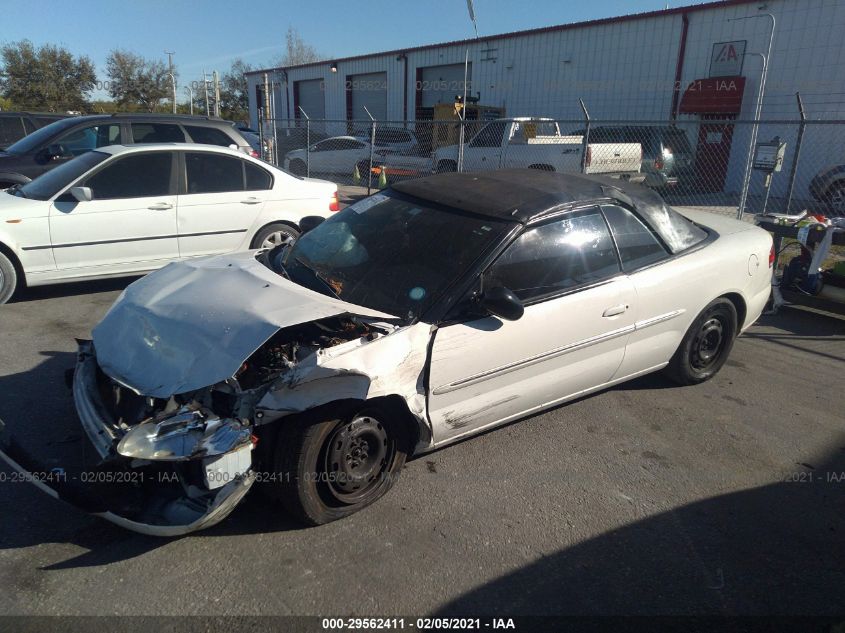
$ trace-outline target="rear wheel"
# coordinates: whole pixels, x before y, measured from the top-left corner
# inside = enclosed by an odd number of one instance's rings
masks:
[[[457,162],[450,160],[442,160],[437,163],[437,173],[442,173],[457,172]]]
[[[299,232],[289,225],[281,223],[274,223],[264,227],[258,231],[251,243],[251,248],[256,249],[271,249],[290,240],[294,240],[299,236]]]
[[[0,304],[6,303],[12,296],[17,286],[17,272],[14,265],[6,255],[0,252]]]
[[[710,379],[719,371],[726,361],[732,348],[737,332],[737,313],[734,305],[729,299],[719,298],[709,304],[700,314],[687,331],[681,343],[664,372],[672,380],[683,385],[697,384]]]
[[[320,525],[348,516],[369,505],[387,493],[394,483],[405,461],[408,452],[401,424],[388,419],[384,412],[377,409],[364,409],[352,415],[314,422],[303,419],[282,424],[277,443],[275,465],[281,480],[276,489],[277,495],[287,511],[303,522],[312,525]]]

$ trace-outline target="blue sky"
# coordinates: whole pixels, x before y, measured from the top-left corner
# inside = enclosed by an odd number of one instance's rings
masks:
[[[147,57],[166,59],[165,50],[175,51],[174,62],[178,67],[181,85],[200,78],[203,69],[225,71],[233,58],[240,57],[259,67],[283,52],[285,32],[290,25],[297,29],[306,42],[333,58],[471,37],[472,31],[465,0],[369,0],[365,2],[334,0],[291,1],[277,0],[250,0],[239,2],[216,0],[146,0],[130,2],[94,0],[50,0],[38,4],[38,10],[21,10],[20,1],[0,0],[3,15],[15,17],[3,20],[0,43],[28,38],[36,44],[54,42],[65,46],[75,54],[86,54],[96,63],[99,79],[105,79],[105,60],[111,48],[126,48]],[[574,2],[567,0],[474,0],[479,33],[485,35],[660,9],[695,3],[699,0],[597,0],[593,2]]]

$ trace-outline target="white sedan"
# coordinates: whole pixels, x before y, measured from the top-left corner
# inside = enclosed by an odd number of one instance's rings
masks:
[[[310,174],[340,174],[351,177],[357,165],[362,177],[366,177],[370,156],[370,144],[364,140],[351,136],[337,136],[325,139],[311,146],[308,152],[304,149],[293,150],[286,154],[284,160],[284,167],[292,173],[301,176],[306,174],[306,170],[310,170]],[[374,156],[379,157],[390,151],[377,146],[374,150]]]
[[[195,144],[108,146],[82,155],[26,184],[0,191],[0,304],[5,303],[20,284],[35,285],[146,273],[172,261],[251,248],[268,247],[298,235],[299,223],[304,216],[327,216],[338,209],[337,188],[333,183],[295,177],[266,163],[229,149]]]
[[[132,284],[93,331],[93,341],[81,341],[74,381],[74,397],[79,417],[104,467],[137,474],[146,486],[139,505],[120,495],[109,500],[95,492],[75,491],[72,500],[95,499],[96,514],[125,527],[150,534],[173,535],[207,527],[227,516],[257,479],[269,484],[288,513],[313,526],[345,517],[382,497],[396,481],[408,456],[424,453],[522,417],[651,372],[663,370],[669,379],[688,386],[712,378],[726,362],[736,337],[759,317],[769,296],[773,254],[771,236],[755,226],[704,212],[679,214],[650,189],[614,180],[529,170],[510,170],[477,174],[444,174],[406,182],[354,204],[289,244],[269,250],[173,264]],[[30,463],[9,438],[0,437],[1,454],[20,472]],[[181,497],[142,473],[172,473]]]

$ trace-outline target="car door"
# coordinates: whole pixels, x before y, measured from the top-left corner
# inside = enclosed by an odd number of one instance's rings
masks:
[[[324,151],[319,152],[317,171],[336,174],[352,175],[357,163],[362,160],[369,160],[369,145],[354,139],[329,139],[324,142]],[[316,168],[312,162],[312,172]]]
[[[273,179],[268,172],[251,162],[225,153],[182,151],[184,166],[183,186],[178,197],[178,211],[177,215],[180,257],[189,257],[228,252],[236,249],[242,242],[245,234],[263,209]]]
[[[121,127],[119,123],[99,123],[92,125],[85,125],[71,128],[39,148],[28,157],[28,165],[22,165],[18,171],[30,178],[34,178],[84,153],[98,148],[121,143]]]
[[[175,164],[173,152],[161,151],[118,155],[76,185],[90,187],[93,199],[87,202],[77,201],[67,192],[56,198],[50,209],[50,227],[52,248],[58,269],[101,267],[104,274],[111,270],[146,270],[161,262],[179,257],[176,227]]]
[[[649,226],[630,209],[618,204],[602,206],[618,248],[623,268],[633,284],[638,297],[638,312],[635,330],[629,339],[624,360],[617,373],[617,379],[645,371],[666,363],[675,351],[689,324],[690,316],[684,306],[695,305],[701,287],[696,282],[696,277],[702,274],[699,266],[689,258],[670,260],[669,252]]]
[[[492,121],[479,131],[465,147],[463,161],[465,171],[495,170],[499,168],[502,156],[503,138],[510,123],[502,121]]]
[[[591,207],[525,230],[482,276],[481,287],[506,286],[525,303],[525,314],[517,321],[504,321],[492,316],[469,317],[437,329],[433,344],[429,380],[429,410],[436,444],[445,442],[540,409],[608,382],[623,361],[626,341],[635,322],[636,296],[630,280],[622,274],[616,250],[599,208]]]

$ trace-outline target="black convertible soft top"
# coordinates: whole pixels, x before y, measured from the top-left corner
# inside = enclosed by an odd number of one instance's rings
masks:
[[[703,240],[708,234],[669,207],[657,193],[641,185],[607,177],[552,172],[530,169],[507,169],[487,172],[447,173],[397,183],[391,188],[402,194],[471,213],[526,224],[564,206],[611,199],[620,201],[636,210],[664,240],[674,254]]]

